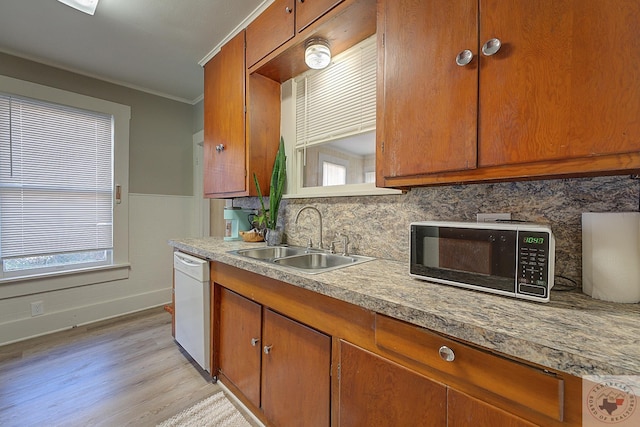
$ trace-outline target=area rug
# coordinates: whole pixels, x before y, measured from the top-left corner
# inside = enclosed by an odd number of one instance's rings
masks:
[[[158,425],[158,427],[252,427],[231,402],[227,399],[222,391],[221,391],[183,411]]]

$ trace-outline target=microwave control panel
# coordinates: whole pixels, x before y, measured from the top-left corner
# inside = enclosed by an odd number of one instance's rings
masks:
[[[544,232],[524,231],[519,231],[518,236],[518,293],[543,297],[548,296],[549,286],[549,234]]]

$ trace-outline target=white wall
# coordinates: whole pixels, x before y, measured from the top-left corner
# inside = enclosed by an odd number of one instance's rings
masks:
[[[129,255],[131,267],[128,279],[4,299],[0,299],[0,345],[136,311],[165,304],[171,301],[173,250],[167,243],[168,239],[192,235],[193,197],[185,196],[138,194],[129,193]],[[44,301],[44,315],[31,317],[31,303],[35,301]]]

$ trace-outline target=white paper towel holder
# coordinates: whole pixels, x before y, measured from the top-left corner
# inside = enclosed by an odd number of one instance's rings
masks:
[[[584,293],[596,299],[620,303],[640,303],[640,212],[608,212],[604,213],[582,213],[582,289]]]

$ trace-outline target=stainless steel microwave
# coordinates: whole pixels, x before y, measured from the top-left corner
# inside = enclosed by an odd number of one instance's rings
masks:
[[[534,301],[549,302],[549,294],[554,282],[555,239],[549,226],[537,224],[505,222],[485,223],[427,221],[410,223],[410,275],[415,278]]]

